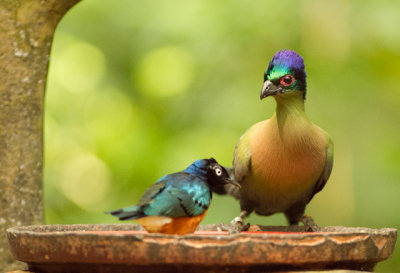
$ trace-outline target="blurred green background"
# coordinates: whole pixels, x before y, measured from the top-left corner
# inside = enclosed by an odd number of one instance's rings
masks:
[[[307,210],[320,225],[364,226],[373,228],[390,227],[400,228],[400,123],[400,24],[400,1],[321,1],[317,0],[295,1],[194,1],[172,0],[132,1],[83,0],[69,12],[59,25],[52,49],[46,99],[45,128],[45,202],[47,223],[117,223],[116,219],[102,212],[136,203],[145,189],[164,174],[182,170],[193,161],[200,158],[214,157],[222,164],[230,166],[235,145],[242,133],[253,124],[271,116],[275,107],[274,99],[259,101],[259,95],[263,82],[263,72],[274,53],[281,49],[294,49],[304,57],[308,76],[307,113],[312,120],[331,134],[335,143],[335,159],[333,173],[325,189],[314,198]],[[239,212],[239,204],[231,198],[215,196],[204,223],[230,222]],[[396,272],[400,267],[400,249],[392,258],[376,267],[379,272]],[[254,215],[249,218],[252,223],[271,225],[286,224],[284,216],[260,217]]]

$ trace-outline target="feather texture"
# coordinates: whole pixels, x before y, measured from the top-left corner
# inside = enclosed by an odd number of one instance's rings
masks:
[[[310,199],[313,194],[313,190],[326,165],[327,149],[329,137],[324,131],[309,121],[302,108],[297,106],[296,103],[302,103],[302,98],[291,98],[298,101],[291,104],[277,107],[277,111],[272,118],[253,125],[240,139],[236,151],[234,161],[235,178],[242,184],[241,195],[241,201],[242,209],[250,211],[255,210],[258,214],[269,215],[278,212],[283,212],[290,208],[293,204],[303,199]]]
[[[243,186],[238,194],[234,196],[239,198],[242,212],[247,215],[253,211],[261,215],[269,215],[279,212],[284,212],[288,219],[290,224],[296,223],[303,214],[306,206],[315,194],[323,189],[332,171],[333,159],[333,142],[328,134],[309,120],[304,109],[304,104],[306,88],[306,75],[303,58],[294,51],[283,50],[276,53],[269,64],[265,73],[263,88],[260,95],[261,99],[272,95],[276,102],[276,111],[270,119],[262,121],[252,126],[241,136],[235,149],[233,162],[234,178]],[[234,192],[227,188],[226,193]]]
[[[144,228],[150,232],[159,232],[171,234],[184,234],[193,232],[197,226],[204,217],[212,199],[211,188],[215,186],[222,186],[226,183],[235,183],[230,181],[228,172],[213,159],[204,159],[202,160],[197,160],[182,172],[175,173],[163,176],[145,191],[137,205],[124,208],[108,212],[122,220],[126,220],[130,219],[138,221]]]

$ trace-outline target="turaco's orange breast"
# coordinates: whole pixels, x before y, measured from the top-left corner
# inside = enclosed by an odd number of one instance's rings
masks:
[[[263,199],[265,204],[275,210],[284,210],[291,204],[302,196],[315,184],[322,172],[325,162],[327,141],[323,130],[312,124],[305,131],[303,127],[296,131],[295,125],[293,132],[285,131],[286,135],[282,135],[277,124],[274,124],[274,120],[270,119],[260,123],[254,133],[250,142],[251,158],[251,172],[246,178],[244,182],[244,189],[257,200]],[[278,204],[280,207],[272,208]]]

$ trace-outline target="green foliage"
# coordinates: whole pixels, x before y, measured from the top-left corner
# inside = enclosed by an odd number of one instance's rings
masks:
[[[314,198],[307,210],[320,225],[333,225],[381,227],[400,227],[400,146],[399,142],[400,70],[399,1],[316,1],[230,1],[189,1],[175,0],[136,1],[128,0],[112,1],[84,0],[70,11],[58,27],[52,51],[46,101],[45,130],[45,202],[47,223],[111,223],[117,221],[102,212],[137,203],[144,190],[164,174],[182,170],[195,159],[211,157],[230,167],[235,144],[243,132],[256,122],[270,117],[275,106],[273,99],[259,101],[259,95],[263,82],[263,73],[270,59],[278,49],[294,49],[304,57],[308,79],[306,109],[311,119],[331,134],[335,144],[335,156],[333,173],[325,189]],[[239,205],[231,197],[215,197],[204,223],[228,222],[238,215]],[[285,224],[284,216],[260,217],[253,215],[249,221],[261,224]],[[400,266],[400,251],[394,257],[377,268],[381,272],[391,272]]]

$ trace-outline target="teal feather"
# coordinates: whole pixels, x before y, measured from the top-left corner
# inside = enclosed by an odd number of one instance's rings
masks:
[[[229,176],[225,169],[219,165],[214,159],[202,159],[195,162],[182,172],[170,174],[162,177],[154,184],[147,189],[141,198],[138,205],[127,207],[122,209],[108,212],[122,220],[131,219],[136,219],[148,216],[157,216],[178,217],[195,216],[203,214],[209,208],[212,196],[210,187],[220,184],[225,184]],[[221,173],[217,176],[215,172],[216,167],[220,169]]]

